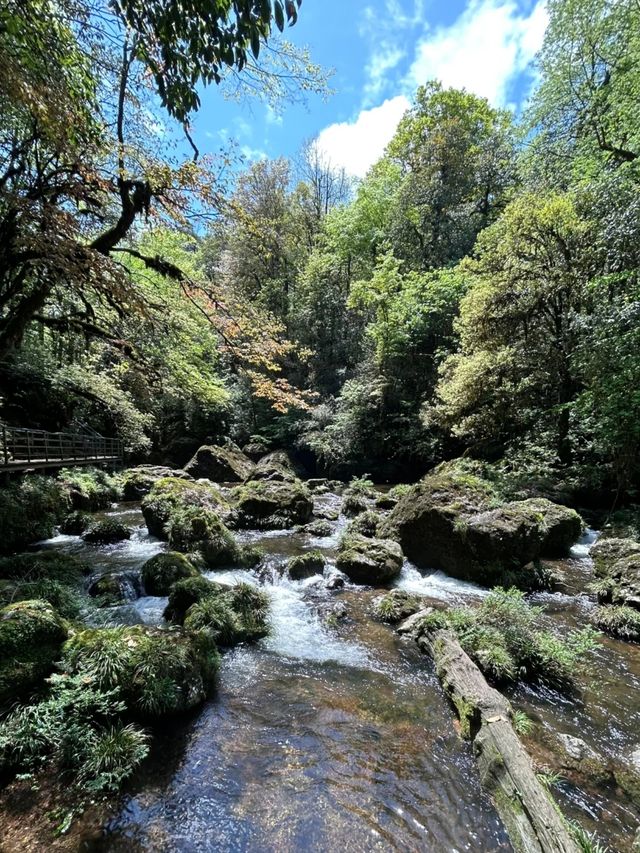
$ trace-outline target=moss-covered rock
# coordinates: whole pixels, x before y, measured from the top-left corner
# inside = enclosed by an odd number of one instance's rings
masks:
[[[174,514],[188,507],[201,507],[211,510],[218,515],[224,514],[230,507],[217,488],[207,483],[199,483],[174,477],[166,477],[159,480],[154,483],[149,494],[145,496],[142,502],[142,511],[150,534],[161,539],[168,539],[167,525]]]
[[[188,473],[180,469],[175,470],[164,466],[156,466],[142,465],[125,470],[122,475],[124,501],[139,501],[150,492],[152,487],[158,480],[170,477],[189,481],[193,479]]]
[[[16,555],[0,559],[0,578],[15,580],[26,582],[40,580],[54,580],[67,585],[77,585],[89,570],[88,564],[76,557],[54,550],[44,550]]]
[[[374,511],[368,510],[357,515],[347,528],[347,535],[356,534],[374,539],[377,535],[379,525],[382,520],[382,516]]]
[[[269,447],[268,442],[260,436],[252,436],[248,442],[242,447],[242,452],[253,461],[256,462],[269,452]]]
[[[60,533],[67,535],[78,536],[82,535],[86,531],[87,531],[93,522],[93,517],[88,513],[81,510],[76,510],[64,517],[60,525]]]
[[[364,512],[368,509],[369,503],[365,497],[359,494],[345,493],[341,508],[341,512],[348,517],[352,517]]]
[[[224,591],[224,586],[213,582],[202,576],[177,581],[171,589],[167,606],[164,612],[164,618],[168,621],[178,624],[183,624],[186,614],[190,607],[208,597]]]
[[[308,522],[313,512],[313,504],[310,493],[301,481],[283,482],[261,480],[248,482],[238,490],[236,505],[236,523],[238,527],[265,529],[283,529]]]
[[[131,530],[121,522],[114,519],[105,519],[92,525],[83,537],[85,541],[91,544],[111,544],[130,539],[131,535]]]
[[[400,498],[388,493],[379,496],[376,500],[375,504],[378,509],[385,510],[392,510],[397,504]]]
[[[168,595],[172,586],[178,581],[186,578],[195,577],[200,574],[185,555],[177,552],[159,553],[148,560],[142,568],[142,581],[148,595],[157,596],[164,596]]]
[[[203,478],[219,483],[242,482],[252,475],[254,468],[254,463],[238,448],[232,445],[222,446],[209,445],[201,447],[183,469],[195,479]]]
[[[333,532],[333,528],[329,521],[322,519],[316,519],[300,529],[305,533],[318,538],[323,538],[331,536]]]
[[[267,635],[269,630],[268,618],[269,598],[265,592],[246,584],[239,584],[214,592],[189,608],[184,621],[185,630],[210,632],[215,642],[222,646],[229,647],[242,642],[253,642]]]
[[[515,505],[527,510],[531,510],[539,516],[543,535],[540,556],[550,558],[555,558],[567,556],[572,546],[580,537],[584,529],[584,522],[580,515],[573,509],[552,502],[544,498],[531,498],[520,502],[515,502]]]
[[[205,565],[210,568],[217,568],[241,564],[242,552],[233,535],[215,512],[204,507],[190,506],[173,511],[166,528],[169,545],[174,550],[187,552],[196,551],[201,555]]]
[[[118,689],[131,715],[155,718],[187,711],[202,703],[211,690],[219,664],[219,655],[214,641],[209,633],[200,631],[186,632],[179,628],[164,630],[142,626],[85,630],[74,635],[64,646],[63,665],[67,672],[92,678],[97,687],[103,690]]]
[[[41,600],[25,600],[7,606],[0,610],[0,707],[6,706],[9,702],[35,687],[53,670],[54,664],[59,658],[62,646],[67,637],[68,628],[65,622],[49,603]]]
[[[238,563],[241,567],[248,569],[252,569],[258,566],[262,561],[264,557],[264,553],[259,547],[248,545],[240,546],[240,553]]]
[[[134,600],[141,595],[141,586],[139,573],[131,571],[121,571],[103,574],[91,583],[88,590],[90,596],[99,600],[99,604],[106,606],[116,605],[128,601]]]
[[[539,588],[541,575],[523,570],[525,566],[532,564],[543,554],[565,553],[582,531],[581,518],[571,510],[557,506],[543,499],[535,499],[502,503],[490,484],[472,474],[445,473],[429,474],[401,498],[397,506],[380,526],[381,534],[399,540],[408,558],[423,567],[442,570],[456,577],[489,585],[500,583],[531,589]]]
[[[122,499],[122,483],[119,475],[109,473],[99,468],[87,467],[62,469],[58,476],[58,480],[66,490],[72,505],[74,509],[93,512],[107,508],[112,502]]]
[[[289,559],[286,566],[286,574],[293,580],[302,580],[317,574],[322,574],[327,560],[319,550],[313,550]]]
[[[336,562],[337,568],[356,583],[374,585],[387,583],[395,578],[400,573],[403,562],[402,549],[395,541],[364,537],[357,534],[345,536],[342,541]]]
[[[632,607],[640,612],[640,544],[630,539],[602,538],[591,548],[591,555],[594,561],[595,573],[598,580],[595,585],[600,603]]]
[[[52,536],[56,525],[60,523],[71,507],[70,501],[67,491],[61,483],[50,477],[30,475],[24,478],[11,482],[0,489],[0,555],[21,550],[32,543]]]

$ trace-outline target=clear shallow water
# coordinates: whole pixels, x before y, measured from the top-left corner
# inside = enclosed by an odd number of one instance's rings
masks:
[[[208,576],[222,583],[250,582],[266,588],[272,600],[272,634],[255,646],[237,649],[224,655],[217,693],[193,718],[168,722],[158,736],[152,756],[106,824],[100,828],[88,824],[79,849],[101,851],[217,851],[382,850],[487,851],[512,849],[492,806],[481,790],[470,748],[457,737],[453,715],[429,663],[412,644],[371,618],[371,604],[380,591],[350,587],[332,593],[319,575],[298,583],[281,576],[287,557],[320,546],[331,565],[347,519],[332,521],[332,535],[320,539],[295,531],[245,532],[240,538],[260,545],[267,555],[259,574],[245,571],[211,572]],[[579,691],[569,699],[547,688],[519,688],[510,698],[538,724],[529,746],[539,763],[552,758],[545,737],[563,732],[578,736],[611,758],[630,751],[639,738],[638,701],[640,662],[634,646],[604,639],[592,656],[589,673],[579,680]],[[618,850],[628,850],[636,813],[615,791],[592,790],[565,779],[559,794],[566,811]],[[146,559],[166,547],[147,535],[138,510],[124,505],[112,511],[135,530],[131,541],[104,548],[89,547],[75,537],[57,537],[44,544],[87,556],[97,572],[138,570]],[[537,597],[559,630],[582,625],[591,604],[583,592],[593,573],[588,551],[597,534],[590,530],[568,559],[555,564],[564,579],[563,592]],[[478,602],[487,591],[436,572],[423,574],[407,561],[395,586],[447,603]],[[145,597],[105,612],[112,621],[160,623],[166,599]],[[336,495],[324,495],[318,502],[330,510],[340,504]],[[346,619],[332,617],[337,601],[346,609]]]

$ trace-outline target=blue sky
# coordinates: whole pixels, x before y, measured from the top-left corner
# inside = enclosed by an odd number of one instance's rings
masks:
[[[335,93],[326,100],[312,95],[306,106],[286,104],[278,116],[258,99],[240,104],[224,100],[215,88],[205,91],[194,129],[202,151],[216,151],[227,138],[235,139],[248,160],[260,157],[294,156],[305,139],[315,139],[333,164],[360,178],[383,151],[417,87],[431,78],[486,96],[493,105],[520,109],[534,82],[533,58],[541,45],[547,18],[544,0],[324,0],[303,0],[298,23],[286,35],[295,44],[308,47],[314,61],[335,70],[330,84]]]

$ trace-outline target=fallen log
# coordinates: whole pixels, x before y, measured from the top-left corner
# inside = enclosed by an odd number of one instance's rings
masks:
[[[417,642],[422,651],[430,655],[434,661],[439,679],[457,711],[463,737],[471,740],[475,757],[480,771],[481,783],[490,795],[503,822],[516,853],[579,853],[580,849],[572,837],[558,808],[534,772],[531,761],[512,725],[512,709],[508,700],[488,684],[481,672],[464,651],[455,636],[449,631],[440,629],[418,636]]]

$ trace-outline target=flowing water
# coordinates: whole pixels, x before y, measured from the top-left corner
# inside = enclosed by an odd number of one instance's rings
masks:
[[[327,589],[326,574],[295,583],[282,576],[283,563],[291,556],[319,547],[332,563],[345,518],[332,521],[332,536],[317,539],[295,531],[246,532],[239,538],[260,545],[266,556],[258,572],[216,572],[208,575],[225,584],[241,580],[261,585],[271,596],[272,632],[263,642],[224,654],[216,695],[191,718],[166,724],[157,736],[151,756],[103,827],[87,826],[79,849],[98,851],[283,851],[316,850],[483,851],[512,850],[490,800],[483,794],[470,748],[457,735],[453,714],[428,661],[414,645],[371,617],[372,601],[381,592],[365,588]],[[610,758],[639,746],[637,689],[640,676],[638,647],[603,639],[592,658],[590,675],[570,699],[544,688],[519,688],[510,698],[539,724],[530,746],[543,761],[547,734],[561,732],[577,735]],[[41,544],[89,557],[96,575],[115,571],[131,578],[130,602],[104,611],[104,622],[160,624],[166,600],[141,595],[136,575],[144,561],[165,547],[147,534],[138,508],[123,504],[112,512],[134,530],[130,541],[104,547],[87,546],[79,538],[60,536]],[[615,850],[629,850],[637,813],[614,791],[592,790],[565,782],[558,793],[566,812],[600,835]],[[564,575],[563,593],[537,597],[561,631],[583,623],[590,603],[582,594],[591,572],[588,548],[595,535],[590,533],[558,567]],[[447,603],[477,602],[487,591],[439,573],[422,573],[407,562],[395,586]],[[337,495],[322,495],[316,506],[330,514],[340,505]]]

